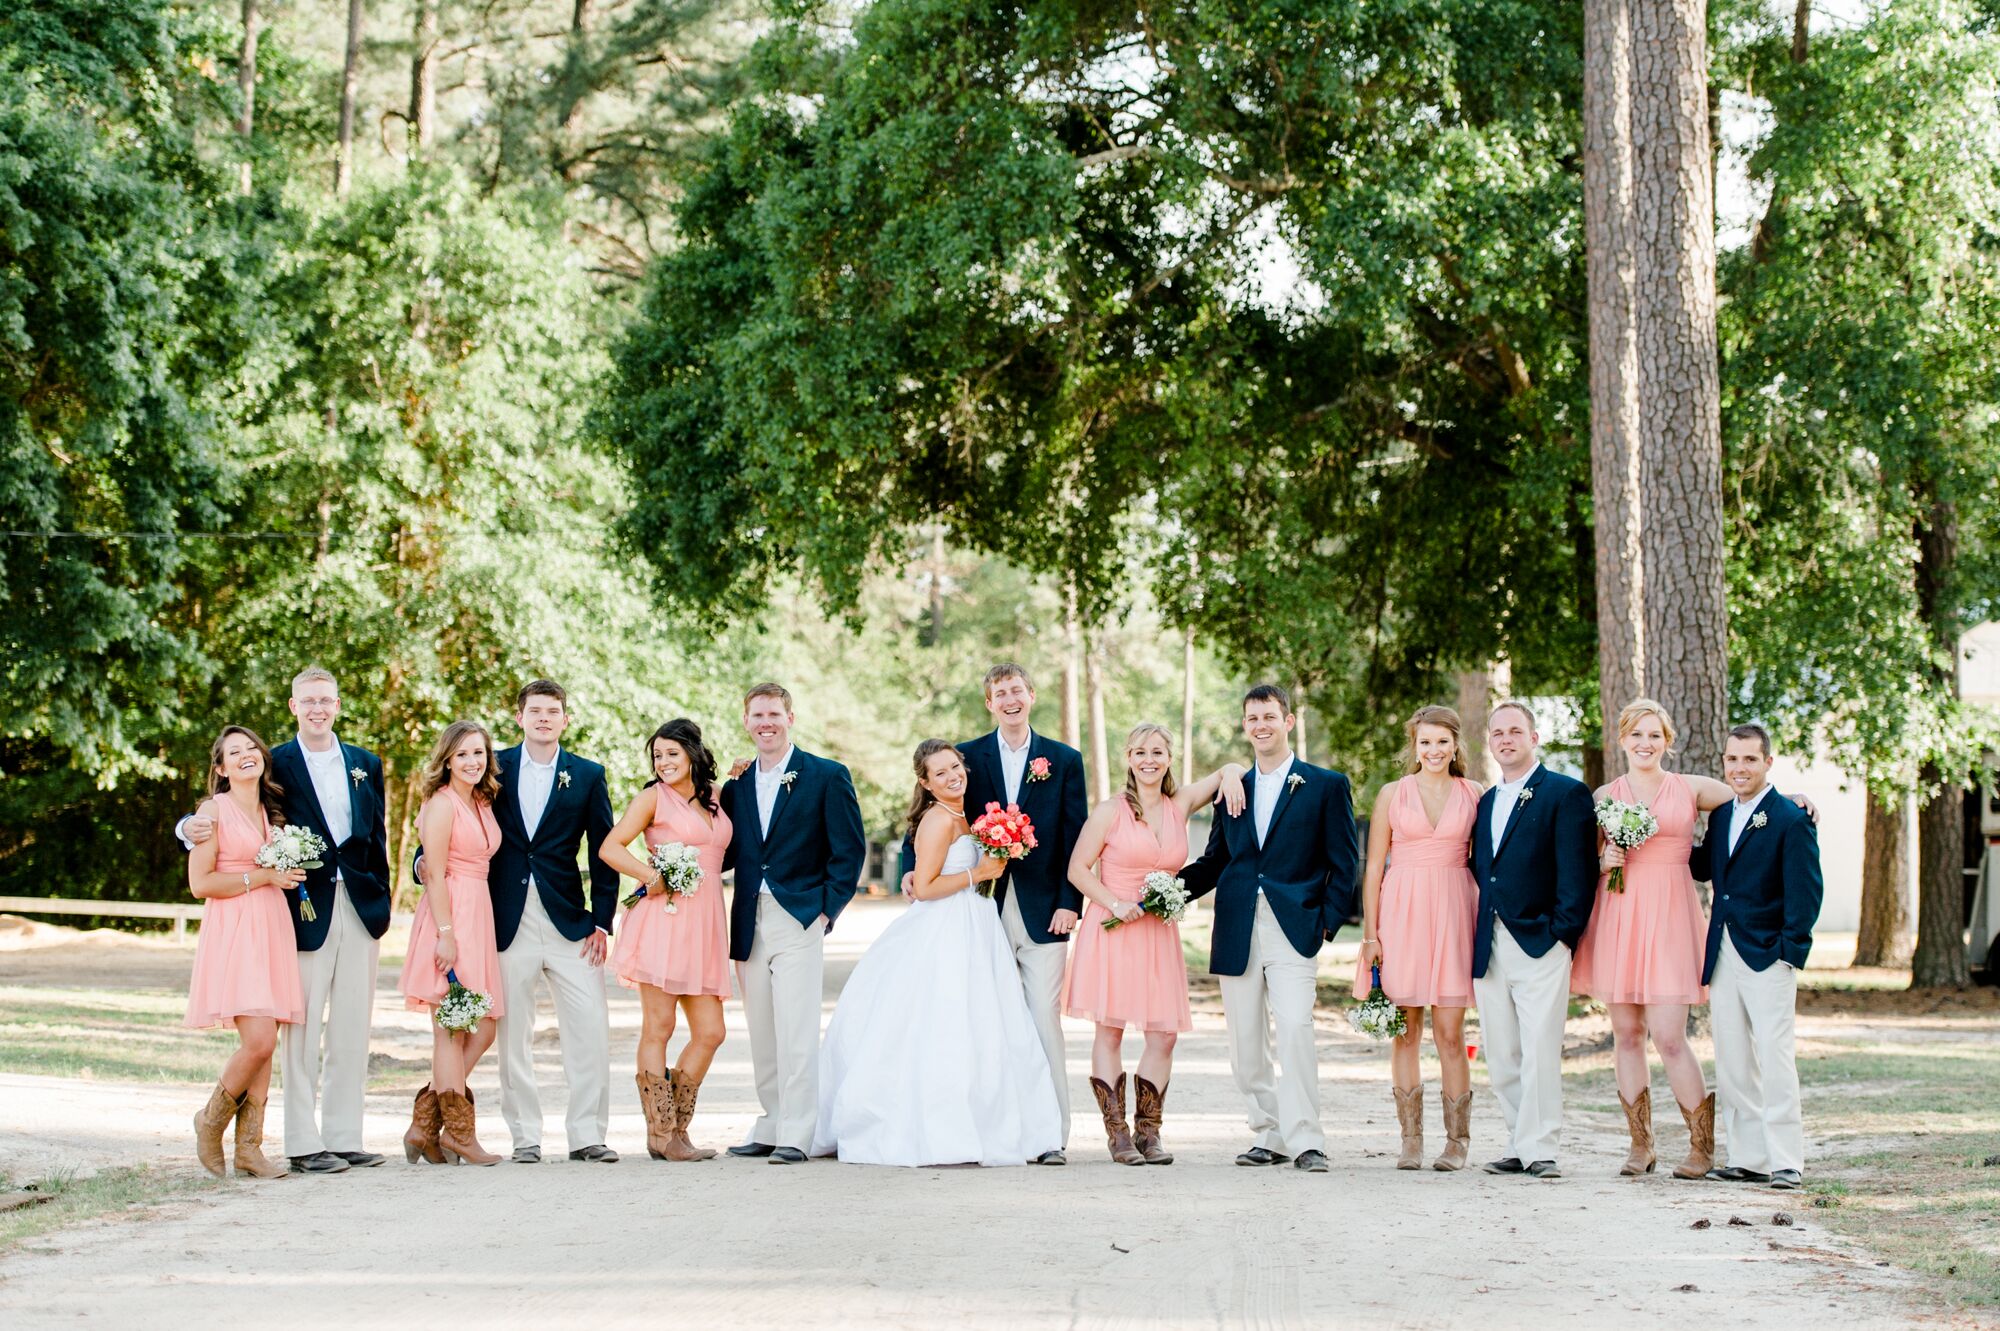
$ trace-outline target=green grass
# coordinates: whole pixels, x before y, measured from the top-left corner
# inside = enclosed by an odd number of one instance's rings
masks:
[[[0,1192],[24,1189],[51,1194],[54,1201],[0,1213],[0,1255],[59,1229],[85,1221],[139,1209],[222,1185],[205,1174],[162,1170],[141,1166],[107,1169],[85,1179],[66,1172],[18,1184],[0,1174]]]
[[[180,1026],[186,1000],[179,992],[151,991],[67,990],[0,986],[0,1072],[138,1081],[199,1083],[211,1081],[237,1045],[233,1034],[219,1031],[192,1031]]]

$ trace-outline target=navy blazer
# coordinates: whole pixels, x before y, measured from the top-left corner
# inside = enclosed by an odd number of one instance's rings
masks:
[[[1047,925],[1059,908],[1082,914],[1083,894],[1068,881],[1068,863],[1088,814],[1082,757],[1077,750],[1031,731],[1028,761],[1016,803],[1033,824],[1038,846],[1021,860],[1012,862],[992,890],[996,908],[1003,904],[1010,889],[1018,891],[1021,920],[1030,938],[1037,943],[1065,943],[1067,936],[1051,934]],[[968,769],[965,806],[967,820],[977,820],[989,802],[1007,803],[997,730],[957,745]],[[906,833],[901,853],[901,873],[910,873],[914,867],[913,835]],[[1048,759],[1049,777],[1034,780],[1032,766],[1039,757]]]
[[[724,785],[718,798],[734,829],[724,868],[735,867],[736,881],[730,917],[731,960],[748,961],[754,937],[760,884],[767,882],[778,903],[805,928],[824,914],[829,927],[855,894],[867,854],[859,803],[847,767],[794,747],[789,771],[797,773],[792,783],[778,787],[768,837],[761,826],[756,800],[755,765]]]
[[[287,824],[308,828],[327,842],[333,851],[318,869],[308,871],[302,890],[312,900],[317,918],[308,922],[300,916],[298,894],[289,891],[284,894],[293,918],[297,950],[316,951],[324,944],[330,928],[336,871],[341,875],[349,900],[370,936],[381,939],[390,924],[391,888],[386,828],[383,766],[375,753],[342,742],[342,784],[349,794],[350,833],[348,839],[335,847],[299,742],[295,738],[271,750],[273,777],[283,789],[282,807]]]
[[[1478,802],[1472,845],[1472,866],[1479,893],[1472,968],[1473,977],[1484,977],[1491,954],[1495,917],[1504,922],[1513,938],[1530,957],[1542,957],[1559,941],[1573,950],[1583,934],[1594,902],[1598,880],[1597,827],[1591,793],[1582,782],[1538,766],[1517,800],[1497,846],[1493,843],[1490,820],[1496,792],[1489,788]]]
[[[1286,790],[1279,795],[1262,847],[1257,842],[1254,817],[1255,786],[1261,775],[1254,768],[1245,776],[1246,804],[1242,814],[1231,816],[1218,805],[1206,850],[1182,874],[1192,899],[1216,891],[1215,920],[1211,943],[1211,974],[1241,976],[1247,968],[1259,888],[1291,944],[1301,956],[1315,957],[1323,942],[1351,918],[1356,900],[1357,838],[1350,783],[1343,774],[1293,759]]]
[[[1733,852],[1718,856],[1714,850],[1727,847],[1735,808],[1733,801],[1710,813],[1706,839],[1691,852],[1690,869],[1696,879],[1711,881],[1713,891],[1702,981],[1709,984],[1715,970],[1725,925],[1736,952],[1753,971],[1761,972],[1780,960],[1802,970],[1812,945],[1812,932],[1823,902],[1823,879],[1816,829],[1807,813],[1773,787],[1757,805]],[[1766,817],[1764,826],[1755,826],[1757,814]]]
[[[516,786],[523,748],[519,744],[496,755],[500,793],[493,808],[502,841],[489,866],[489,888],[493,905],[497,948],[509,948],[519,928],[531,876],[550,920],[564,937],[581,942],[598,928],[610,933],[619,899],[620,874],[601,860],[599,852],[615,824],[603,766],[559,749],[556,778],[533,838],[527,835]],[[589,856],[590,892],[586,901],[578,859],[579,847]]]

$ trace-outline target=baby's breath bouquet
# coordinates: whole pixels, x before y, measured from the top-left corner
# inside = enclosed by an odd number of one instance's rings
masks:
[[[448,993],[436,1009],[435,1019],[440,1026],[449,1031],[460,1033],[473,1031],[490,1013],[492,1005],[490,997],[464,986],[458,979],[454,970],[447,970]]]
[[[672,841],[653,847],[648,860],[649,866],[661,874],[661,882],[650,887],[643,885],[622,900],[623,905],[630,908],[649,896],[665,897],[663,909],[669,913],[678,913],[675,898],[697,891],[701,881],[702,871],[698,851],[682,842]]]
[[[299,869],[317,869],[323,866],[323,858],[328,848],[326,842],[309,828],[288,825],[275,828],[270,840],[256,852],[255,863],[261,867],[285,871]],[[300,917],[307,922],[316,921],[316,913],[303,882],[298,888]]]
[[[1402,1009],[1390,1000],[1382,987],[1379,966],[1372,966],[1371,971],[1371,989],[1366,999],[1348,1012],[1348,1020],[1358,1033],[1377,1041],[1399,1037],[1407,1031],[1407,1020]]]
[[[1595,804],[1595,819],[1609,842],[1628,852],[1641,845],[1658,831],[1657,819],[1645,805],[1605,798]],[[1605,891],[1622,894],[1624,887],[1623,865],[1611,868]]]
[[[1189,903],[1189,897],[1182,879],[1162,870],[1154,870],[1146,875],[1139,904],[1143,913],[1167,921],[1177,921],[1183,917]],[[1113,929],[1126,922],[1114,915],[1104,921],[1102,928]]]

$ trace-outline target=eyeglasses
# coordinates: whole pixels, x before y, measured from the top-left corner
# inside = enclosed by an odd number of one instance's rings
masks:
[[[302,709],[332,709],[338,705],[339,699],[335,697],[316,697],[295,700]]]

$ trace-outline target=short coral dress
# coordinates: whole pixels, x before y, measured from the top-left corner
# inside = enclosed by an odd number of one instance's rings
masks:
[[[1706,989],[1700,982],[1707,928],[1689,866],[1697,808],[1692,790],[1678,774],[1668,773],[1650,808],[1659,826],[1655,834],[1627,855],[1622,893],[1605,890],[1606,874],[1572,963],[1571,989],[1609,1003],[1697,1004],[1706,1001]],[[1621,776],[1611,788],[1610,797],[1625,802],[1638,802],[1626,778]]]
[[[673,995],[728,997],[731,993],[726,910],[720,883],[721,867],[732,838],[732,822],[724,812],[700,810],[664,782],[653,785],[657,800],[653,821],[644,831],[649,850],[670,842],[681,842],[697,851],[702,872],[698,890],[673,898],[671,912],[667,898],[647,896],[626,912],[620,927],[612,959],[614,972],[625,987],[651,985]]]
[[[1111,916],[1095,901],[1088,903],[1076,932],[1063,998],[1065,1013],[1103,1025],[1154,1031],[1186,1032],[1192,1029],[1186,968],[1178,924],[1146,914],[1109,931],[1102,926]],[[1127,802],[1121,799],[1097,869],[1104,886],[1120,900],[1140,901],[1147,874],[1158,869],[1178,876],[1187,862],[1188,842],[1185,818],[1171,800],[1163,801],[1160,814],[1163,824],[1158,837],[1135,818]]]
[[[470,802],[448,787],[434,793],[419,812],[419,822],[434,802],[443,798],[452,802],[453,820],[446,854],[445,889],[448,893],[458,960],[452,970],[461,984],[491,1000],[491,1018],[503,1017],[505,1008],[488,874],[490,860],[501,845],[500,832],[490,804],[484,801]],[[399,984],[409,1010],[427,1010],[442,1002],[449,990],[446,974],[437,968],[435,950],[439,936],[427,891],[417,911]]]
[[[293,919],[281,888],[257,887],[235,896],[208,898],[204,904],[184,1026],[194,1028],[232,1027],[237,1017],[267,1017],[288,1025],[304,1021],[304,1004]],[[261,810],[255,822],[225,793],[214,797],[217,872],[235,874],[257,870],[256,855],[270,837],[271,823]]]
[[[1388,863],[1380,890],[1377,925],[1382,954],[1382,985],[1389,999],[1405,1007],[1472,1007],[1472,957],[1478,898],[1477,885],[1467,862],[1477,812],[1479,789],[1467,779],[1456,779],[1435,829],[1429,822],[1414,774],[1397,781],[1389,810],[1390,843]],[[1367,993],[1368,976],[1357,978],[1357,991]]]

